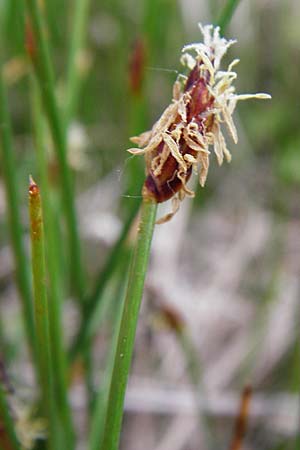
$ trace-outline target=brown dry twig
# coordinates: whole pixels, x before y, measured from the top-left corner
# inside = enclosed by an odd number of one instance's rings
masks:
[[[239,411],[236,419],[233,436],[231,444],[228,450],[239,450],[242,448],[242,444],[244,439],[247,427],[249,414],[249,408],[250,402],[252,395],[252,390],[251,386],[246,386],[243,391],[241,395],[241,399]]]

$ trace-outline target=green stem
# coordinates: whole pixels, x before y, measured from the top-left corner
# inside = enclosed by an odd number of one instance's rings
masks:
[[[19,444],[15,430],[14,423],[9,410],[10,409],[2,386],[0,383],[0,444],[0,450],[21,450],[20,444]]]
[[[86,29],[90,0],[75,0],[72,4],[73,11],[72,22],[73,29],[71,35],[71,39],[67,71],[66,88],[66,105],[64,113],[65,128],[68,133],[68,127],[76,110],[76,106],[80,89],[80,85],[82,73],[82,69],[80,61],[84,47],[86,34]],[[85,375],[87,392],[89,398],[93,398],[93,361],[90,349],[86,348],[84,353]]]
[[[223,33],[228,25],[238,5],[240,0],[228,0],[222,11],[216,24],[220,27],[221,32]]]
[[[54,443],[57,437],[55,422],[54,402],[53,391],[53,369],[51,355],[51,347],[49,325],[49,308],[47,296],[46,277],[45,248],[41,200],[39,188],[31,178],[29,189],[29,202],[30,224],[31,237],[32,259],[32,268],[34,292],[34,304],[35,320],[37,343],[37,355],[39,375],[44,413],[48,420],[49,424],[49,448],[57,450],[57,446]]]
[[[114,358],[114,362],[110,386],[102,446],[101,450],[117,450],[118,446],[123,414],[124,399],[131,362],[137,323],[143,291],[150,250],[151,243],[155,222],[157,207],[158,205],[148,200],[143,200],[141,211],[141,215],[136,245],[134,251],[130,267],[128,284],[117,341],[116,352]]]
[[[77,295],[82,299],[84,294],[84,276],[81,258],[80,244],[77,224],[71,172],[68,165],[66,135],[62,118],[56,101],[54,77],[47,40],[45,36],[43,18],[37,0],[26,0],[27,7],[31,22],[33,34],[32,50],[30,54],[37,77],[43,101],[43,105],[47,116],[53,140],[60,169],[62,195],[68,230],[71,273],[72,280],[75,286]]]
[[[122,250],[129,231],[136,216],[140,203],[138,202],[134,202],[128,218],[124,225],[120,235],[111,252],[104,267],[97,278],[96,284],[92,293],[85,303],[85,306],[83,316],[79,330],[75,338],[70,351],[70,358],[72,362],[78,354],[85,346],[91,335],[91,326],[95,314],[107,285],[119,261]]]
[[[0,79],[0,149],[2,158],[3,172],[6,193],[8,220],[16,267],[16,275],[19,292],[22,303],[24,324],[25,329],[29,346],[34,354],[35,343],[34,324],[31,287],[28,266],[28,260],[24,248],[22,227],[19,207],[18,184],[16,167],[13,152],[12,133],[4,84],[1,70]]]
[[[74,446],[74,433],[67,391],[66,370],[67,365],[62,326],[62,311],[63,291],[60,278],[60,269],[58,235],[54,213],[55,215],[50,189],[47,172],[48,164],[46,156],[44,126],[40,100],[35,80],[32,80],[33,96],[33,105],[36,145],[36,151],[43,195],[42,202],[44,214],[45,229],[47,238],[46,245],[46,249],[50,286],[50,298],[49,307],[51,348],[54,371],[53,372],[53,379],[56,397],[57,411],[62,430],[65,437],[65,445],[71,450]]]
[[[213,428],[213,424],[210,418],[201,408],[200,401],[205,402],[206,398],[205,391],[202,382],[202,372],[198,354],[190,336],[187,333],[186,329],[179,331],[175,331],[178,341],[186,360],[188,375],[191,383],[195,390],[196,403],[199,422],[205,437],[208,448],[213,449],[218,448],[216,439],[216,435],[212,433]]]
[[[67,89],[66,98],[65,118],[66,124],[66,128],[72,118],[74,113],[79,92],[80,84],[80,57],[84,48],[86,33],[86,26],[88,15],[90,0],[75,0],[74,6],[72,2],[72,8],[74,9],[73,22],[73,29],[71,37],[71,42],[69,52],[69,58],[67,72],[66,91]]]
[[[118,333],[120,326],[121,314],[123,309],[124,299],[124,291],[126,284],[127,278],[124,279],[124,272],[126,272],[123,260],[121,266],[118,271],[118,282],[116,291],[114,294],[114,299],[110,298],[109,300],[114,300],[111,303],[111,307],[112,313],[110,326],[113,331],[111,342],[109,346],[106,358],[105,370],[101,377],[101,382],[96,396],[94,400],[94,406],[89,436],[89,444],[88,446],[89,450],[98,450],[102,442],[105,422],[105,413],[107,408],[109,392],[109,387],[112,374],[117,343]]]

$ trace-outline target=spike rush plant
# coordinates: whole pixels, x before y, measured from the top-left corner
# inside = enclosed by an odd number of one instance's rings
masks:
[[[234,59],[225,71],[220,69],[221,61],[230,46],[236,42],[220,36],[220,29],[211,25],[203,26],[199,24],[203,37],[203,42],[190,44],[184,47],[181,62],[185,68],[187,75],[179,75],[173,86],[173,97],[171,102],[151,129],[130,140],[138,146],[127,150],[134,155],[145,155],[146,177],[142,191],[143,200],[141,210],[137,241],[130,267],[128,284],[119,331],[111,380],[101,450],[117,450],[122,420],[125,393],[131,360],[138,317],[154,227],[155,223],[163,223],[171,219],[179,208],[180,203],[186,196],[193,197],[194,193],[187,185],[193,173],[198,174],[200,185],[205,186],[209,167],[210,150],[211,146],[220,165],[225,158],[230,163],[231,157],[222,131],[224,124],[235,145],[238,141],[237,133],[232,116],[238,101],[254,98],[261,99],[269,99],[269,95],[264,93],[250,94],[237,94],[233,83],[237,76],[234,68],[240,60]],[[156,221],[157,205],[171,198],[173,211]]]

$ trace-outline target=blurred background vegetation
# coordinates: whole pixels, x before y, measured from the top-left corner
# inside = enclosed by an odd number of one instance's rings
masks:
[[[248,426],[242,448],[259,450],[299,448],[299,427],[298,395],[300,386],[299,320],[300,215],[299,200],[300,168],[300,130],[299,123],[300,87],[300,10],[298,1],[241,0],[224,34],[239,41],[230,50],[226,62],[239,57],[237,92],[266,92],[272,94],[272,102],[249,101],[239,105],[235,118],[239,134],[239,145],[228,144],[233,156],[232,164],[217,167],[216,161],[212,164],[205,190],[198,187],[195,201],[186,200],[172,222],[157,227],[138,331],[132,372],[128,389],[121,449],[166,450],[229,449],[242,388],[252,385]],[[125,150],[130,146],[129,137],[150,128],[170,101],[173,83],[180,69],[179,55],[184,44],[202,40],[197,23],[216,23],[226,2],[219,0],[111,0],[95,1],[45,0],[41,3],[55,76],[55,92],[63,126],[67,134],[68,160],[74,185],[83,263],[86,281],[84,296],[94,300],[95,307],[90,315],[82,307],[77,290],[77,279],[71,274],[58,163],[47,116],[43,111],[31,60],[36,52],[26,5],[18,0],[0,0],[1,63],[10,119],[12,126],[13,168],[27,272],[30,266],[28,203],[28,174],[40,184],[43,197],[43,179],[50,197],[54,235],[57,287],[63,311],[63,356],[65,360],[80,325],[88,315],[90,327],[80,359],[72,357],[69,395],[79,449],[99,449],[97,431],[103,418],[109,354],[124,287],[124,282],[133,235],[116,256],[111,254],[125,225],[137,210],[143,178],[143,157],[131,157]],[[13,415],[23,433],[28,436],[34,428],[43,429],[39,416],[33,370],[25,339],[10,236],[9,205],[5,198],[7,171],[2,157],[0,173],[0,377]],[[28,448],[42,447],[43,438],[34,445],[29,438]],[[50,301],[53,295],[53,285],[49,283]],[[169,205],[160,207],[162,213]]]

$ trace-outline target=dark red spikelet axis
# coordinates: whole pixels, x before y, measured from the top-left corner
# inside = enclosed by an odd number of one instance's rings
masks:
[[[207,88],[208,76],[204,77],[200,75],[200,68],[199,63],[195,67],[190,73],[185,85],[184,91],[190,93],[191,99],[187,106],[188,114],[187,121],[190,122],[194,119],[198,124],[202,119],[198,116],[211,107],[213,103],[214,98],[209,92]]]
[[[163,165],[160,175],[154,175],[153,171],[148,166],[147,177],[144,184],[143,195],[153,199],[158,203],[164,202],[172,197],[183,188],[182,180],[178,178],[179,164],[170,152],[170,154]],[[204,118],[199,115],[212,106],[214,99],[207,89],[207,80],[202,76],[200,76],[200,67],[199,63],[191,70],[184,87],[184,92],[190,93],[190,99],[187,105],[187,123],[193,122],[197,124],[200,133],[203,133],[205,128]],[[191,149],[182,138],[179,144],[179,150],[182,155],[188,154],[194,157],[197,155],[196,151]],[[162,141],[152,155],[153,159],[162,152],[165,144]],[[190,179],[192,172],[192,167],[189,167],[184,177],[186,182]],[[181,117],[178,115],[173,124],[169,127],[168,131],[171,132],[174,126],[181,121]]]
[[[145,181],[144,188],[149,196],[154,199],[157,203],[161,203],[173,197],[182,187],[182,181],[177,177],[178,171],[178,163],[172,155],[170,154],[164,164],[162,171],[160,175],[154,175],[151,168]],[[196,153],[184,144],[181,148],[181,152],[183,155],[187,153],[193,154],[190,152]],[[192,168],[190,167],[187,172],[185,176],[186,181],[188,181],[190,177],[192,172]],[[158,148],[158,155],[162,150],[164,143],[161,143]],[[161,150],[159,151],[159,147]]]

